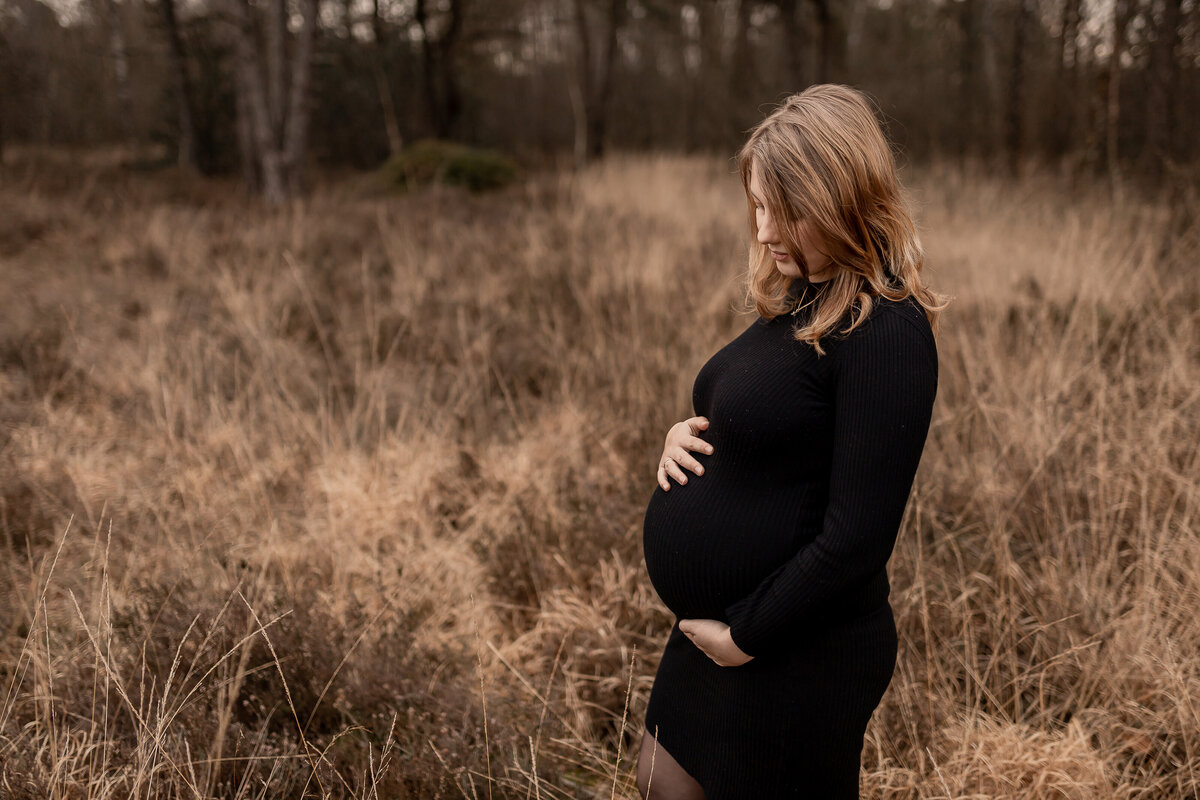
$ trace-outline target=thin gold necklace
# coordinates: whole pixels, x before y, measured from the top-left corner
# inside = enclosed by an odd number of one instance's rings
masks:
[[[819,287],[813,291],[813,298],[804,302],[808,295],[808,291],[814,285],[807,281],[800,298],[797,302],[797,306],[794,310],[790,312],[793,317],[797,316],[802,310],[813,304],[816,300],[820,290]]]

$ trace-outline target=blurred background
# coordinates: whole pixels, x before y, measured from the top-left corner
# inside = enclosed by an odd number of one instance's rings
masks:
[[[754,321],[743,294],[749,240],[744,193],[730,161],[749,129],[783,97],[816,81],[847,81],[873,94],[895,144],[928,260],[922,280],[952,297],[938,331],[939,387],[929,437],[889,568],[900,650],[895,676],[866,732],[860,784],[866,800],[1195,800],[1200,794],[1200,632],[1200,3],[1195,0],[98,0],[0,0],[0,799],[633,798],[646,700],[671,623],[643,569],[642,521],[667,428],[692,414],[692,379],[710,356]]]
[[[147,163],[170,160],[207,174],[242,173],[247,183],[277,193],[299,190],[296,174],[308,162],[339,167],[373,168],[418,139],[434,138],[495,147],[529,164],[596,158],[609,149],[732,152],[769,105],[813,82],[849,82],[877,96],[894,138],[911,158],[972,157],[1014,173],[1029,159],[1079,172],[1132,171],[1156,181],[1194,162],[1200,149],[1200,11],[1195,0],[482,0],[6,0],[0,7],[0,144],[123,145],[130,158]]]

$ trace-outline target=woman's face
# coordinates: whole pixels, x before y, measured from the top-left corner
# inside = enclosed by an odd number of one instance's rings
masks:
[[[765,202],[756,164],[751,164],[750,192],[754,203],[758,231],[757,240],[769,248],[778,270],[784,275],[790,277],[802,277],[801,269],[795,258],[786,249],[779,235],[774,217]],[[806,221],[800,221],[795,237],[801,250],[800,254],[807,266],[810,281],[819,282],[832,277],[831,260],[825,249],[824,244]]]

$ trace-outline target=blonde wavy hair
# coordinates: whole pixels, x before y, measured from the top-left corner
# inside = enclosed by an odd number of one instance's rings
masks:
[[[751,170],[756,167],[765,202],[776,222],[781,241],[807,279],[808,273],[797,234],[802,221],[838,270],[819,297],[808,323],[796,329],[795,339],[810,343],[819,355],[825,353],[819,342],[849,314],[852,320],[840,333],[847,334],[867,319],[877,296],[899,301],[911,295],[920,304],[936,334],[939,315],[950,299],[922,286],[920,274],[926,259],[909,207],[908,199],[897,177],[895,161],[872,104],[865,94],[846,85],[818,84],[792,95],[755,127],[736,158],[747,198],[751,234],[746,301],[767,319],[789,312],[795,303],[787,292],[792,279],[779,272],[767,246],[758,242],[754,200],[750,192]]]

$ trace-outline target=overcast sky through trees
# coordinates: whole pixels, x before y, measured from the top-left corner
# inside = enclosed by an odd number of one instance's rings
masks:
[[[141,159],[174,160],[209,173],[242,171],[249,183],[298,187],[301,167],[314,162],[372,168],[417,139],[436,137],[502,149],[526,161],[596,158],[611,148],[730,152],[773,103],[815,81],[854,83],[876,96],[894,135],[910,157],[971,157],[1014,173],[1033,160],[1078,170],[1158,177],[1185,175],[1196,156],[1200,89],[1200,13],[1198,0],[518,0],[319,0],[309,13],[308,0],[50,0],[0,0],[0,143],[124,144]]]

